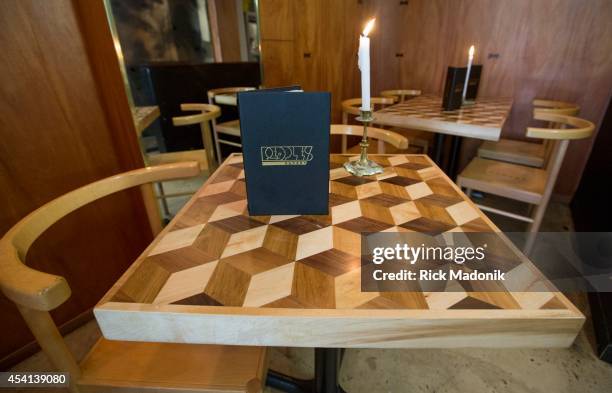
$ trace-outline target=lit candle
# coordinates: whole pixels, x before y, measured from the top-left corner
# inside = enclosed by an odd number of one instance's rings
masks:
[[[374,18],[369,20],[364,29],[361,36],[359,38],[358,64],[361,74],[361,83],[362,103],[361,110],[366,111],[371,111],[370,98],[370,39],[368,35],[373,27],[375,20]]]
[[[474,45],[472,45],[469,50],[468,55],[468,61],[466,74],[462,96],[462,101],[465,102],[466,98],[467,90],[469,79],[472,64],[474,55],[474,49],[475,51]]]

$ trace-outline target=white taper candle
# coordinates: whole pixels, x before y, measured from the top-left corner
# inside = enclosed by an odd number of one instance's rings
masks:
[[[371,19],[366,25],[361,36],[359,38],[358,64],[361,74],[361,87],[362,103],[361,110],[366,111],[371,111],[370,96],[370,38],[367,36],[373,27],[375,19]]]

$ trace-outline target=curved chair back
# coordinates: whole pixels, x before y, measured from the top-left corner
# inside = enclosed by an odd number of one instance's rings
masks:
[[[342,101],[342,120],[343,124],[348,124],[348,115],[353,115],[357,116],[360,115],[360,109],[362,102],[362,98],[353,98]],[[373,110],[375,105],[379,105],[382,107],[389,105],[391,105],[395,102],[394,98],[388,97],[371,97],[371,106]]]
[[[383,129],[372,127],[368,127],[368,138],[374,139],[378,141],[378,154],[384,154],[385,152],[384,143],[388,143],[398,149],[403,150],[408,148],[409,143],[407,138],[395,132]],[[330,131],[331,135],[343,135],[342,146],[342,153],[345,153],[347,149],[346,143],[346,136],[350,135],[355,136],[363,136],[363,126],[358,125],[332,124]]]
[[[528,127],[527,132],[527,137],[538,138],[551,141],[551,153],[547,160],[545,169],[547,173],[547,177],[543,195],[543,200],[548,201],[551,195],[564,159],[570,140],[587,138],[591,136],[595,128],[594,124],[588,120],[561,114],[554,113],[536,108],[534,111],[534,119],[541,120],[560,125],[560,128],[546,128]]]
[[[116,175],[79,188],[49,202],[31,213],[14,225],[0,240],[0,289],[17,307],[42,348],[59,370],[70,371],[75,380],[81,372],[79,368],[63,340],[48,311],[55,309],[70,297],[71,291],[67,281],[62,277],[32,269],[25,264],[25,258],[30,247],[37,238],[52,225],[68,214],[87,204],[111,194],[136,186],[141,186],[152,182],[196,176],[199,172],[198,164],[194,161],[151,167],[147,167]]]
[[[172,120],[174,126],[183,126],[199,124],[202,136],[202,139],[206,155],[207,163],[211,173],[218,167],[217,161],[214,154],[214,144],[210,124],[209,122],[217,118],[221,115],[221,109],[217,105],[193,103],[180,104],[181,111],[194,111],[199,113],[190,115],[178,116],[173,117]]]
[[[564,115],[575,116],[579,114],[580,108],[578,105],[571,103],[561,101],[538,99],[534,99],[532,103],[533,103],[534,109],[536,109],[543,113],[554,113]]]
[[[534,99],[532,103],[535,111],[536,110],[542,113],[558,114],[560,115],[577,116],[580,110],[579,106],[575,104],[556,100]],[[550,139],[545,139],[543,144],[545,149],[544,156],[545,163],[549,160],[553,150],[554,145]],[[547,125],[550,129],[560,128],[564,126],[559,123],[548,122]]]
[[[422,90],[410,89],[396,89],[392,90],[385,90],[380,93],[381,97],[393,98],[396,103],[401,103],[405,101],[408,97],[414,97],[418,96],[422,94]]]
[[[537,108],[534,108],[534,119],[539,120],[547,121],[554,124],[559,124],[560,128],[549,128],[527,127],[527,136],[534,138],[560,140],[564,141],[587,138],[591,136],[595,127],[593,123],[587,120],[572,116],[555,113]],[[572,128],[567,128],[568,125]]]

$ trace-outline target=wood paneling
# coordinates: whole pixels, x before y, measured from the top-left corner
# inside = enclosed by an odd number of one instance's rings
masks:
[[[293,11],[292,0],[265,0],[259,2],[259,13],[260,17],[259,21],[260,37],[261,40],[293,40]]]
[[[220,52],[221,58],[214,58],[218,62],[237,62],[241,61],[239,32],[238,27],[238,11],[236,5],[236,1],[220,0],[210,0],[209,12],[211,12],[210,19],[214,19],[214,24],[211,20],[211,32],[213,36],[213,40],[220,48]],[[216,52],[219,48],[215,48]]]
[[[322,3],[318,0],[305,2],[292,0],[292,7],[317,9],[319,11],[293,12],[294,36],[285,38],[296,42],[294,79],[308,88],[332,91],[333,101],[359,96],[359,74],[356,64],[357,38],[365,20],[372,15],[377,17],[377,24],[372,34],[372,94],[388,88],[407,88],[420,89],[427,93],[441,94],[447,65],[465,65],[467,49],[473,43],[476,47],[475,63],[484,65],[479,96],[508,96],[514,98],[514,107],[502,134],[507,138],[524,139],[526,127],[531,121],[531,101],[536,97],[575,102],[582,107],[580,116],[597,123],[601,120],[610,96],[612,80],[612,26],[608,21],[612,16],[612,3],[605,0],[582,1],[578,0],[506,1],[484,0],[412,0],[403,4],[398,1],[372,0],[347,0]],[[571,142],[555,192],[569,198],[576,188],[593,142],[589,140]],[[299,58],[300,50],[307,42],[318,43],[312,53],[321,53],[322,59],[316,66],[306,67],[313,60]],[[463,165],[475,154],[479,141],[465,140],[462,158]],[[272,24],[269,19],[289,11],[261,14],[262,24]],[[261,4],[274,3],[278,7],[287,5],[290,1],[261,0]],[[334,104],[334,120],[340,108]],[[264,53],[264,75],[273,78],[266,70]],[[325,72],[335,78],[324,77]]]
[[[297,80],[295,77],[293,65],[293,56],[294,46],[293,41],[269,40],[261,40],[262,65],[264,81],[263,83],[266,87],[287,86],[294,84]]]
[[[130,112],[105,18],[102,1],[88,2],[89,10],[85,11],[79,1],[59,0],[50,2],[8,0],[2,3],[0,42],[3,52],[0,62],[0,101],[4,109],[0,125],[0,211],[0,234],[4,232],[23,216],[46,202],[75,188],[107,176],[142,165]],[[139,193],[135,191],[122,193],[102,200],[69,216],[40,238],[28,255],[28,262],[38,269],[65,276],[72,285],[73,297],[53,314],[59,324],[68,321],[94,305],[101,296],[150,240],[151,234]],[[6,323],[1,333],[0,357],[4,357],[33,339],[12,305],[2,297],[0,311]]]

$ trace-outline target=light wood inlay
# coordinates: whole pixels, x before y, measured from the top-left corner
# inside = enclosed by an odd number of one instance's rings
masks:
[[[410,231],[445,235],[452,232],[499,232],[492,222],[424,155],[378,155],[371,158],[385,167],[385,176],[362,178],[340,174],[330,181],[330,216],[282,216],[250,217],[240,204],[231,216],[210,222],[212,216],[247,198],[234,193],[228,182],[235,181],[241,172],[241,155],[232,155],[208,181],[98,305],[95,312],[106,337],[116,339],[235,344],[352,347],[568,346],[582,325],[583,317],[564,296],[551,287],[539,289],[544,295],[531,295],[521,283],[538,283],[539,272],[502,234],[499,239],[507,256],[501,255],[491,259],[502,270],[512,272],[513,282],[521,292],[517,297],[500,283],[481,284],[470,282],[446,283],[451,292],[433,292],[416,284],[404,285],[405,292],[361,292],[361,233],[366,232],[395,232]],[[185,231],[184,222],[204,226],[193,243],[155,255],[150,253],[176,232]],[[330,171],[338,171],[350,155],[331,155]],[[153,258],[168,257],[174,253],[182,260],[175,264]],[[184,273],[191,270],[201,276],[201,283]],[[200,255],[201,267],[193,266],[192,255]],[[184,257],[186,250],[194,248],[199,251]],[[143,279],[148,273],[155,286]],[[185,266],[185,270],[177,271],[178,266]],[[141,300],[130,300],[136,294]]]

